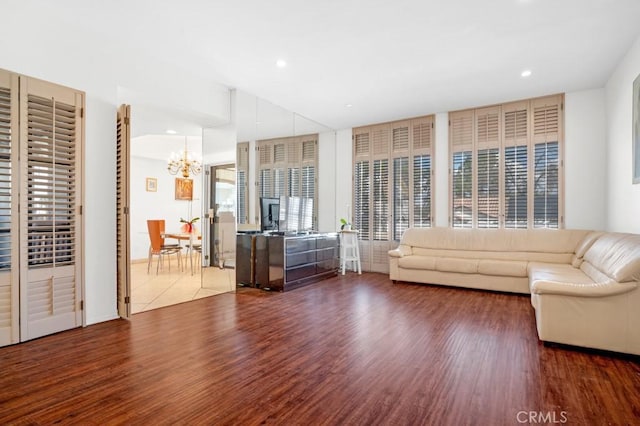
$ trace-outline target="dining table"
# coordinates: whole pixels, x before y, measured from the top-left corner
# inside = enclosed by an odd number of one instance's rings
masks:
[[[189,243],[187,247],[187,253],[189,257],[190,263],[191,275],[195,274],[194,273],[193,260],[192,254],[193,250],[193,244],[195,239],[202,241],[202,236],[200,233],[190,232],[166,232],[162,234],[162,238],[169,239],[173,239],[178,240],[178,244],[182,245],[182,241],[188,241]]]

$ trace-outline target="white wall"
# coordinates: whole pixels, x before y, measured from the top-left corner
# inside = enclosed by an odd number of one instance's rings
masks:
[[[147,219],[164,219],[166,232],[178,232],[182,224],[178,221],[182,218],[189,220],[194,217],[201,217],[201,200],[202,174],[191,177],[194,181],[193,201],[175,200],[175,180],[177,176],[170,175],[166,168],[166,161],[137,157],[131,157],[130,192],[130,226],[131,260],[147,259],[150,242],[147,227]],[[157,192],[146,192],[146,177],[157,178]],[[196,226],[200,229],[201,223],[197,221]]]
[[[333,219],[334,223],[333,231],[339,229],[340,225],[340,218],[344,218],[351,221],[353,218],[354,209],[353,202],[353,175],[352,170],[353,166],[352,137],[352,128],[340,130],[336,132],[336,147],[335,168],[336,172],[335,177],[335,199],[336,206],[335,215]],[[351,214],[351,218],[347,218],[347,205]]]
[[[606,228],[606,182],[607,178],[606,169],[606,162],[607,154],[605,132],[606,134],[605,97],[604,88],[586,91],[565,93],[565,227],[571,229],[592,229],[601,230]]]
[[[318,216],[318,231],[323,232],[332,232],[337,229],[336,224],[336,159],[338,152],[336,148],[336,133],[332,131],[320,133],[318,143],[318,174],[319,178],[318,185],[318,204],[317,208]]]
[[[441,227],[445,227],[449,226],[449,176],[448,172],[449,156],[448,131],[448,112],[435,114],[435,157],[433,166],[435,171],[434,182],[434,193],[432,197],[435,203],[433,210],[435,217],[435,225]]]
[[[633,81],[640,73],[640,38],[638,38],[625,57],[617,66],[606,84],[607,148],[608,155],[607,160],[608,169],[607,190],[607,199],[603,200],[607,208],[607,229],[613,231],[640,233],[640,184],[632,185],[632,93]]]

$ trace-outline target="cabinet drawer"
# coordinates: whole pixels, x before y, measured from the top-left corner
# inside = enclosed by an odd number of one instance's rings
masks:
[[[311,252],[299,253],[287,254],[286,261],[286,267],[288,268],[306,264],[316,262],[316,252]]]
[[[286,282],[289,282],[304,278],[310,277],[316,274],[316,265],[307,265],[299,268],[287,269],[285,273],[286,275]]]
[[[292,239],[286,241],[286,253],[293,253],[312,250],[316,249],[316,241],[315,237],[310,239]]]

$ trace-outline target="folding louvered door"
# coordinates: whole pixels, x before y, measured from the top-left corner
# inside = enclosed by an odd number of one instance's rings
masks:
[[[130,261],[130,214],[129,210],[130,200],[129,189],[130,155],[130,118],[131,114],[129,105],[120,105],[117,114],[117,148],[116,191],[117,223],[117,293],[118,313],[120,317],[129,319],[131,315],[131,308]]]
[[[20,328],[21,340],[27,340],[82,325],[81,244],[82,239],[81,206],[82,185],[81,154],[83,131],[83,93],[31,78],[20,77],[20,287]]]
[[[19,112],[18,93],[19,87],[17,75],[0,69],[0,346],[11,344],[19,341],[19,281],[18,208],[18,181],[16,172],[18,163],[18,116]]]
[[[404,231],[410,226],[425,227],[431,226],[432,220],[431,199],[433,116],[419,118],[353,129],[353,169],[354,175],[353,226],[359,231],[361,263],[363,270],[388,273],[388,250],[396,247]]]

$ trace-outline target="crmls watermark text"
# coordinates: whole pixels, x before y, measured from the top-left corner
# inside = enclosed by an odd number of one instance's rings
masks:
[[[563,424],[567,423],[568,419],[567,412],[565,411],[555,412],[557,411],[519,411],[516,416],[517,422],[523,424]]]

